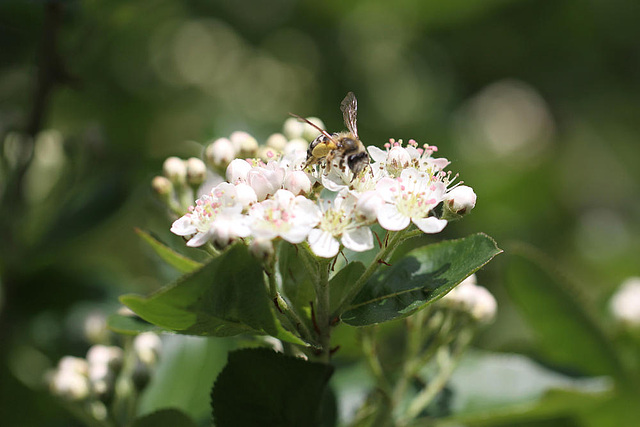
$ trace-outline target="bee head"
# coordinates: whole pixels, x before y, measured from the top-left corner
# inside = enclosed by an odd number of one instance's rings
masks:
[[[369,164],[369,158],[367,153],[363,151],[349,156],[347,158],[347,163],[354,175],[354,177],[358,176],[363,169]]]

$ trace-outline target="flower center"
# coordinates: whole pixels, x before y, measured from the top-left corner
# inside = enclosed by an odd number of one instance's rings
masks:
[[[415,191],[411,190],[399,194],[396,200],[396,206],[398,211],[404,215],[413,218],[419,218],[426,217],[433,206],[437,204],[436,199],[432,197],[425,191]]]
[[[347,216],[345,211],[341,210],[336,210],[330,209],[325,212],[322,218],[320,225],[321,229],[330,233],[334,236],[341,235],[347,227],[349,223],[349,219]]]

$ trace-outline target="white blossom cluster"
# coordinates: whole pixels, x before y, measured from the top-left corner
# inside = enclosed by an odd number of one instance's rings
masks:
[[[109,346],[97,344],[90,347],[85,358],[66,356],[59,361],[57,368],[48,374],[48,382],[50,390],[53,394],[69,401],[83,401],[97,399],[95,402],[109,400],[115,390],[116,379],[122,369],[125,355],[122,348],[115,346]],[[136,372],[142,369],[147,371],[156,364],[161,348],[161,341],[157,334],[147,332],[136,336],[133,343],[133,347],[136,358]]]
[[[455,178],[443,170],[450,162],[446,159],[433,157],[437,147],[425,145],[419,148],[417,143],[391,140],[381,148],[369,146],[370,165],[358,176],[354,176],[350,169],[336,162],[329,166],[321,163],[305,168],[308,144],[319,132],[308,125],[289,119],[284,126],[285,135],[275,134],[268,138],[265,146],[259,146],[254,138],[243,132],[236,132],[228,138],[218,139],[206,148],[205,155],[208,163],[220,171],[224,165],[225,180],[196,200],[187,213],[172,224],[171,232],[186,237],[188,246],[197,247],[209,242],[221,249],[242,238],[258,256],[270,256],[274,239],[282,239],[295,245],[307,241],[316,256],[328,258],[336,256],[341,246],[360,253],[375,247],[371,226],[377,223],[386,230],[397,231],[405,229],[412,223],[425,233],[437,233],[443,230],[448,221],[464,214],[474,207],[476,196],[470,187],[452,184]],[[433,209],[444,203],[440,217],[436,216]],[[311,118],[314,123],[321,125],[320,120]],[[253,157],[243,157],[250,152]]]

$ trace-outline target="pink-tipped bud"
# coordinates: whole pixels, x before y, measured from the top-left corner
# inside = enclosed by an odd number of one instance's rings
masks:
[[[475,207],[477,197],[472,188],[461,184],[460,186],[456,187],[447,193],[444,200],[445,207],[448,211],[457,215],[465,215]]]
[[[246,182],[248,173],[252,168],[251,164],[245,160],[241,159],[235,159],[230,162],[226,169],[226,177],[228,182],[234,184],[240,182]]]

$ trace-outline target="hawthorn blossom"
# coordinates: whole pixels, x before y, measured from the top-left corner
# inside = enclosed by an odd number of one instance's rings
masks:
[[[253,167],[247,174],[247,183],[253,188],[257,195],[259,201],[265,200],[269,195],[274,195],[277,190],[282,188],[283,182],[285,175],[285,169],[275,161],[271,161],[263,166]]]
[[[341,244],[353,251],[362,252],[373,248],[373,236],[370,228],[365,224],[357,220],[357,199],[352,192],[343,191],[332,201],[325,201],[322,218],[318,226],[309,233],[308,241],[313,252],[318,256],[326,258],[333,258],[338,252]]]
[[[189,208],[189,212],[177,220],[172,224],[171,231],[180,236],[191,236],[186,246],[195,247],[201,246],[211,240],[217,247],[224,247],[239,237],[247,237],[250,233],[247,217],[242,215],[243,206],[238,202],[237,191],[234,185],[224,182],[213,189],[210,193],[199,198],[194,205]]]
[[[386,203],[377,210],[377,220],[384,229],[395,231],[403,230],[412,222],[421,230],[426,233],[438,233],[446,226],[447,220],[439,219],[434,216],[429,216],[431,210],[443,200],[446,189],[446,185],[441,181],[434,179],[427,174],[412,168],[403,170],[399,178],[383,178],[376,184],[376,190]]]
[[[272,198],[263,201],[252,205],[249,211],[249,215],[252,219],[251,224],[251,233],[255,240],[272,240],[279,237],[293,244],[300,243],[306,239],[309,233],[320,220],[321,213],[316,203],[303,196],[296,196],[290,191],[282,189],[275,192]]]

